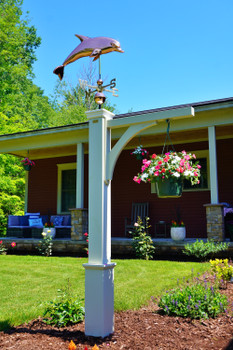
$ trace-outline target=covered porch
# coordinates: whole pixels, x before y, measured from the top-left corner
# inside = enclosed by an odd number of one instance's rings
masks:
[[[138,123],[143,123],[143,119],[151,122],[150,127],[133,134],[127,140],[123,148],[115,158],[116,162],[109,179],[112,183],[111,199],[112,229],[112,239],[124,238],[126,243],[124,220],[131,215],[132,202],[148,202],[152,238],[165,243],[169,237],[169,225],[171,220],[175,220],[178,211],[187,228],[187,239],[210,238],[221,241],[225,239],[223,202],[232,203],[233,199],[233,189],[231,185],[233,166],[231,150],[233,146],[233,98],[192,104],[131,113],[116,116],[109,122],[111,127],[111,149],[121,141],[133,126],[136,130]],[[25,172],[26,183],[25,200],[25,212],[39,212],[44,215],[72,215],[71,241],[82,241],[87,224],[83,218],[83,213],[87,211],[89,203],[88,195],[89,127],[89,122],[78,124],[14,134],[0,136],[0,152],[12,154],[22,158],[28,156],[37,164],[30,172]],[[178,199],[158,199],[154,187],[147,184],[134,184],[132,179],[140,170],[141,164],[131,154],[132,150],[140,144],[149,150],[150,154],[161,152],[166,133],[166,118],[171,118],[171,139],[177,151],[185,150],[197,154],[197,158],[205,160],[206,168],[204,185],[200,188],[196,189],[189,188],[184,190],[182,197]],[[62,184],[72,178],[74,188],[70,189]],[[163,228],[161,222],[166,224],[166,234],[162,237]]]

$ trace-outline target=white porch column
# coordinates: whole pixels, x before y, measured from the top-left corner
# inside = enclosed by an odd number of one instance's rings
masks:
[[[24,209],[24,213],[28,212],[28,185],[29,171],[25,171],[25,202]]]
[[[217,167],[217,158],[216,145],[216,141],[215,126],[209,126],[208,129],[209,150],[209,154],[210,174],[210,182],[211,200],[211,204],[216,204],[219,202],[218,195],[218,186]]]
[[[103,109],[90,111],[86,113],[89,120],[89,227],[88,231],[89,237],[89,257],[88,264],[84,264],[85,272],[85,335],[104,337],[114,332],[114,273],[113,269],[115,265],[111,260],[111,181],[106,182],[106,159],[111,147],[111,131],[107,127],[107,121],[115,116],[110,112]]]
[[[80,209],[84,208],[84,147],[83,143],[79,143],[78,145],[77,143],[77,160],[76,179],[76,208],[80,208]]]

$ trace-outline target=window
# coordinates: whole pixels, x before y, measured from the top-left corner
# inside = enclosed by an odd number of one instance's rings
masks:
[[[68,163],[66,164],[58,164],[58,187],[57,208],[57,212],[60,213],[69,213],[69,209],[72,208],[76,207],[76,163]]]

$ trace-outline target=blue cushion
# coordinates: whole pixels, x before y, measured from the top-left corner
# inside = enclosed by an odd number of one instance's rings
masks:
[[[38,213],[27,213],[29,212],[25,213],[25,215],[32,216],[40,216],[40,215],[39,211]]]
[[[40,218],[36,219],[29,219],[29,226],[32,227],[43,227],[42,219]]]
[[[63,222],[63,216],[51,216],[51,221],[54,225],[55,226],[62,226]]]
[[[19,218],[19,222],[20,226],[28,226],[29,225],[28,216],[20,216]]]

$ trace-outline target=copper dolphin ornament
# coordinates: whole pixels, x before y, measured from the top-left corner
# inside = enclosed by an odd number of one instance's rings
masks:
[[[61,81],[64,73],[64,67],[69,64],[79,59],[80,58],[89,56],[94,57],[93,61],[99,58],[100,54],[105,54],[113,51],[124,52],[120,47],[120,43],[116,40],[112,38],[105,37],[101,37],[89,38],[90,37],[74,34],[82,41],[71,53],[65,60],[63,64],[59,66],[54,69],[53,73],[58,75]]]

